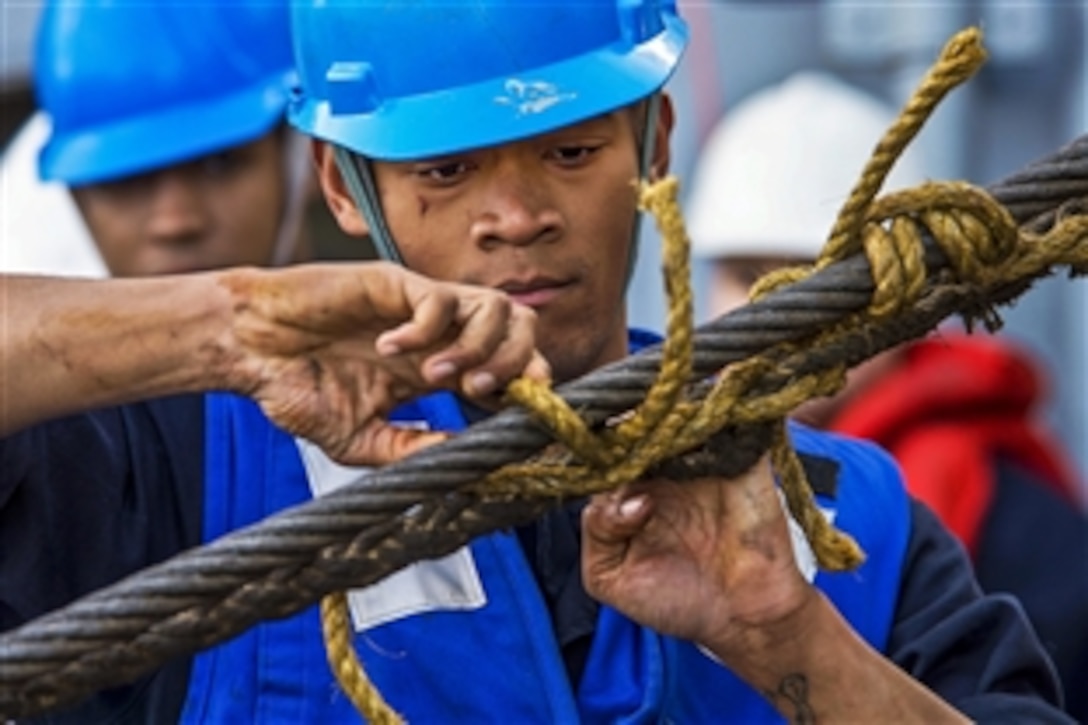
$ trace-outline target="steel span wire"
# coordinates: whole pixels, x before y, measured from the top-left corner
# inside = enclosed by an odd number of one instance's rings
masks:
[[[459,489],[506,464],[525,459],[550,443],[550,436],[520,410],[507,410],[475,426],[461,436],[369,475],[346,488],[281,513],[142,572],[0,637],[0,714],[19,717],[69,704],[92,692],[131,679],[172,658],[217,644],[261,620],[291,615],[333,590],[368,584],[413,561],[447,553],[479,534],[527,521],[554,504],[551,500],[482,500]],[[868,305],[874,287],[867,258],[854,256],[700,328],[696,334],[695,375],[704,376],[784,342],[803,340],[815,330],[829,327]],[[1017,222],[1035,224],[1075,198],[1068,196],[1088,174],[1088,141],[1081,139],[989,189],[999,201],[1009,200]],[[658,345],[558,389],[593,424],[637,405],[657,373],[661,352]],[[925,332],[954,310],[1012,299],[1030,283],[1012,283],[984,301],[976,293],[951,284],[912,312],[910,319],[875,330],[858,330],[857,340],[867,346],[813,354],[813,368],[836,358],[854,363],[887,346]],[[730,431],[740,450],[732,465],[744,468],[762,451],[758,432]],[[944,265],[943,255],[931,248],[926,259],[935,271]],[[1080,175],[1066,184],[1063,174]]]

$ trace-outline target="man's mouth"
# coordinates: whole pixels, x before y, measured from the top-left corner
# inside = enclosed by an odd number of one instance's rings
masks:
[[[537,309],[544,307],[552,302],[570,288],[573,284],[573,280],[565,280],[540,276],[522,280],[508,280],[498,285],[497,288],[507,293],[512,299],[521,304]]]

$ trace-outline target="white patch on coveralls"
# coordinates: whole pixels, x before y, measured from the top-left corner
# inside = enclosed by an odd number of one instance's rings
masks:
[[[416,562],[365,588],[349,590],[347,598],[355,631],[364,631],[398,619],[430,611],[477,609],[487,604],[486,595],[470,549],[466,546],[442,558]],[[295,439],[304,465],[312,494],[317,497],[359,480],[371,472],[371,468],[343,466],[328,458],[320,448],[306,440]]]

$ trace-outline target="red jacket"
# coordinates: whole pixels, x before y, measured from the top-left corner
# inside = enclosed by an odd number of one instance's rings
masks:
[[[1036,407],[1045,392],[1042,379],[1030,358],[1007,342],[990,337],[953,334],[912,343],[904,352],[901,364],[851,400],[830,424],[833,430],[876,441],[890,451],[901,465],[910,491],[932,508],[974,555],[979,532],[995,491],[994,459],[1003,456],[1031,471],[1071,502],[1077,501],[1077,481],[1057,442],[1036,419]]]

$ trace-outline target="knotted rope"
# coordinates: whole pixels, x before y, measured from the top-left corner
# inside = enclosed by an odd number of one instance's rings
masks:
[[[845,380],[845,366],[840,365],[817,376],[797,378],[755,405],[738,406],[753,378],[776,362],[782,351],[774,350],[725,370],[704,400],[681,400],[692,375],[692,312],[687,233],[677,200],[678,181],[672,178],[640,188],[640,207],[653,214],[664,241],[664,272],[670,306],[661,369],[644,402],[626,419],[596,435],[561,397],[544,384],[521,378],[508,387],[509,397],[530,410],[568,450],[575,462],[512,464],[488,476],[477,489],[484,493],[518,494],[541,484],[567,495],[584,495],[612,489],[639,479],[649,468],[703,444],[724,423],[774,422],[777,431],[771,457],[793,514],[802,525],[821,566],[834,572],[857,567],[863,559],[854,542],[819,515],[786,431],[785,415],[810,397],[838,392]],[[1010,214],[987,194],[966,184],[931,184],[873,203],[890,169],[948,91],[969,78],[986,60],[979,30],[971,28],[953,37],[875,150],[839,215],[823,252],[814,266],[772,275],[757,285],[757,297],[775,285],[796,281],[863,249],[869,258],[876,287],[871,306],[856,317],[813,337],[814,342],[829,340],[860,321],[885,320],[918,300],[925,286],[924,233],[915,216],[927,225],[963,279],[981,283],[994,280],[992,266],[1013,254],[1019,231]]]
[[[743,400],[754,381],[777,363],[784,352],[795,352],[800,346],[795,342],[725,369],[705,398],[698,400],[683,399],[692,377],[692,307],[687,233],[677,200],[678,182],[672,178],[640,188],[639,207],[653,214],[664,241],[664,270],[669,302],[669,315],[660,371],[642,403],[633,412],[594,432],[567,402],[543,383],[520,378],[508,387],[508,398],[529,409],[565,449],[493,472],[472,489],[486,496],[580,496],[611,490],[640,479],[650,468],[705,443],[724,423],[774,422],[771,459],[792,515],[800,523],[821,567],[835,572],[858,567],[864,557],[852,538],[835,528],[819,513],[798,458],[789,441],[785,415],[810,397],[836,393],[844,384],[846,367],[841,363],[819,373],[796,377],[757,401]],[[874,201],[890,169],[945,95],[976,72],[986,58],[978,29],[968,29],[954,36],[875,149],[837,219],[815,264],[772,272],[755,284],[753,299],[804,278],[863,250],[870,262],[875,288],[869,308],[814,337],[814,344],[826,343],[860,325],[891,318],[918,302],[926,288],[925,240],[930,235],[945,253],[958,279],[986,287],[1021,272],[1034,262],[1018,254],[1019,231],[1013,216],[987,193],[966,183],[930,183]],[[383,702],[362,672],[345,629],[325,641],[340,682],[370,721],[385,723],[399,722],[399,716]],[[1050,264],[1080,240],[1084,225],[1078,222],[1028,240]],[[345,621],[343,596],[322,603],[328,617]],[[999,324],[995,312],[983,314],[988,328]]]
[[[366,586],[412,562],[449,554],[478,535],[533,520],[568,494],[544,477],[513,492],[494,492],[478,482],[489,473],[538,453],[553,439],[517,406],[475,425],[456,438],[364,476],[332,494],[291,508],[150,568],[0,637],[0,719],[21,717],[70,704],[92,692],[130,680],[172,658],[215,645],[266,619],[290,616],[332,591]],[[893,317],[872,316],[874,263],[860,254],[825,266],[701,328],[696,336],[692,381],[683,387],[682,403],[700,400],[718,386],[736,401],[725,420],[706,420],[718,443],[671,463],[682,463],[716,451],[711,473],[728,478],[740,474],[765,452],[770,441],[764,421],[776,421],[820,388],[820,381],[895,344],[924,334],[953,312],[997,324],[992,305],[1010,301],[1059,264],[1082,274],[1088,267],[1088,220],[1075,214],[1088,194],[1088,140],[1086,136],[990,188],[1023,227],[1018,246],[971,282],[969,258],[960,262],[929,243],[923,256],[929,275],[921,297]],[[661,368],[661,349],[652,347],[562,387],[558,390],[591,430],[610,429],[642,401]],[[874,202],[866,217],[883,227],[899,214],[916,220],[925,237],[942,225],[924,218],[925,211],[948,211],[954,204],[939,199],[930,207],[894,206],[892,196]],[[786,467],[774,460],[780,478]]]

